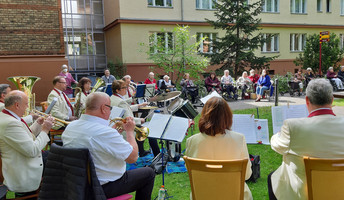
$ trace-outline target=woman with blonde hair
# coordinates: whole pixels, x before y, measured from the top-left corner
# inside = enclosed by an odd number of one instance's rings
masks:
[[[244,135],[231,130],[233,115],[227,102],[222,97],[211,97],[206,103],[203,108],[199,122],[199,129],[201,133],[196,134],[187,139],[185,156],[202,159],[219,160],[249,159],[249,156]],[[252,199],[252,195],[248,187],[245,182],[244,199],[248,200]],[[245,179],[249,179],[252,173],[250,160],[247,165]]]

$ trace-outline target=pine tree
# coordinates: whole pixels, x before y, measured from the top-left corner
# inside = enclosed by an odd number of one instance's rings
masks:
[[[257,17],[261,12],[262,1],[253,2],[248,4],[246,0],[220,0],[215,3],[215,17],[218,19],[214,21],[206,19],[215,29],[221,29],[226,31],[224,36],[213,41],[213,45],[214,53],[208,55],[211,59],[211,64],[219,64],[223,66],[219,70],[229,69],[234,75],[235,78],[243,71],[245,67],[249,67],[255,69],[268,68],[269,64],[268,63],[276,57],[265,57],[267,56],[257,57],[254,53],[254,51],[260,48],[263,43],[271,38],[264,39],[261,34],[259,34],[261,20]]]

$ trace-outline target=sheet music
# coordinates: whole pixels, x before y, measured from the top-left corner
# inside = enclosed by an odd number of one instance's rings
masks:
[[[148,126],[149,130],[149,138],[155,138],[160,139],[171,117],[171,115],[160,114],[158,113],[154,113],[154,114],[150,121]]]
[[[270,144],[269,141],[269,135],[268,120],[266,119],[256,119],[254,120],[255,122],[256,136],[258,144],[260,141],[263,144]]]
[[[257,142],[254,119],[254,116],[247,114],[234,114],[233,117],[233,121],[232,130],[239,133],[244,134],[245,138],[247,143],[252,143],[256,144]]]
[[[109,121],[110,123],[110,119],[118,118],[122,118],[124,114],[125,110],[121,108],[114,106],[112,106],[112,109],[110,114]],[[114,124],[113,122],[109,124],[109,126],[113,126]]]
[[[172,116],[172,117],[168,124],[162,139],[175,141],[180,142],[182,142],[184,138],[188,128],[189,119],[181,117]]]
[[[284,112],[283,106],[277,106],[275,107],[271,107],[272,118],[273,126],[273,132],[274,134],[278,132],[283,124],[283,122],[286,118],[286,112]]]
[[[219,97],[223,97],[220,95],[215,91],[212,92],[212,93],[200,99],[203,104],[205,104],[210,98],[215,96]]]
[[[271,107],[272,111],[273,132],[275,134],[280,131],[281,128],[283,124],[284,120],[292,118],[303,118],[308,116],[308,112],[307,108],[305,104],[301,105],[295,105],[283,106]]]

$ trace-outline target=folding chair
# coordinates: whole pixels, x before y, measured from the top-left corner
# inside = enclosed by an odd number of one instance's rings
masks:
[[[343,191],[344,185],[344,159],[324,159],[318,158],[304,157],[304,161],[307,181],[308,195],[308,200],[318,200],[329,199],[333,200],[340,199],[344,199],[344,195]]]
[[[191,187],[193,200],[225,199],[238,200],[243,200],[244,196],[244,190],[246,167],[248,159],[229,160],[207,160],[203,159],[191,158],[184,156],[184,160],[188,171]]]

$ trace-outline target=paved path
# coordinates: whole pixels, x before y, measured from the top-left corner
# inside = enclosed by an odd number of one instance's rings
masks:
[[[228,103],[231,109],[234,110],[239,110],[253,108],[261,107],[274,106],[275,104],[275,100],[271,98],[270,102],[266,99],[261,99],[261,101],[259,102],[255,102],[255,100],[250,99],[240,100],[240,99],[236,101],[229,101]],[[296,105],[305,104],[305,95],[299,96],[290,97],[289,93],[284,95],[285,96],[279,96],[279,100],[278,104],[279,106],[286,105]],[[334,106],[333,108],[334,112],[337,116],[344,116],[344,106]],[[199,107],[197,110],[201,113],[202,108]]]

